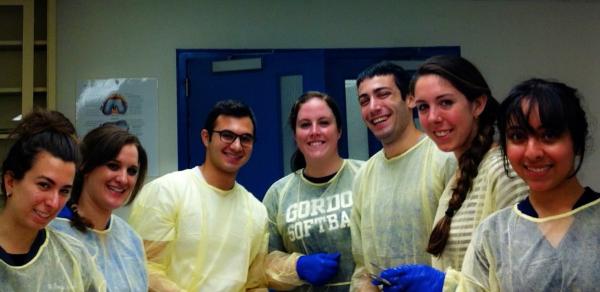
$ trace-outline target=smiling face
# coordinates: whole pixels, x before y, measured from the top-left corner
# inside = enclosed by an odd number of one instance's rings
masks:
[[[315,97],[310,99],[301,105],[298,113],[295,125],[295,140],[298,147],[304,156],[307,162],[314,161],[318,159],[337,157],[338,153],[338,141],[341,136],[335,117],[332,111],[324,100]]]
[[[381,75],[363,80],[358,87],[358,99],[361,111],[361,115],[364,122],[377,139],[381,141],[384,146],[392,144],[398,141],[402,136],[407,127],[412,121],[412,113],[403,99],[400,91],[395,83],[393,75]]]
[[[411,98],[418,110],[420,122],[429,137],[435,142],[439,149],[448,152],[453,151],[456,157],[459,157],[470,147],[471,143],[477,132],[477,118],[482,112],[485,106],[486,98],[482,96],[470,101],[447,80],[437,75],[431,74],[422,76],[415,82],[414,96]]]
[[[215,125],[210,138],[207,129],[202,130],[202,140],[206,148],[206,155],[205,164],[210,165],[211,168],[221,173],[235,176],[241,167],[246,164],[250,157],[253,149],[253,144],[244,147],[240,142],[239,136],[231,143],[224,142],[216,131],[229,131],[237,135],[248,135],[252,136],[254,131],[252,120],[248,117],[243,117],[239,118],[231,116],[219,115],[215,121]]]
[[[35,232],[45,227],[57,214],[64,206],[70,196],[75,172],[75,164],[72,162],[66,162],[56,157],[45,151],[41,151],[35,156],[31,169],[27,171],[22,179],[18,180],[14,179],[9,171],[4,175],[4,180],[6,191],[12,195],[7,200],[4,210],[17,226],[30,231]]]
[[[88,196],[97,208],[103,209],[111,212],[126,203],[137,181],[140,166],[137,147],[133,144],[128,144],[123,146],[117,156],[113,159],[93,169],[92,171],[85,175],[82,196]]]
[[[570,133],[566,131],[560,134],[553,133],[552,131],[543,127],[540,118],[537,106],[534,106],[530,112],[528,120],[533,133],[522,127],[507,125],[506,136],[506,153],[513,168],[517,173],[529,186],[532,192],[545,192],[554,190],[566,185],[572,180],[576,180],[575,176],[568,178],[573,174],[574,168],[575,154],[572,139]],[[524,101],[521,105],[523,113],[529,113],[529,105],[528,101]]]

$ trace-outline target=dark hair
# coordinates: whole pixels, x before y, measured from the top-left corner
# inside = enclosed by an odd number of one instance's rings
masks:
[[[471,102],[482,96],[486,97],[486,103],[484,109],[477,119],[477,132],[469,147],[458,159],[459,172],[457,181],[444,216],[435,225],[430,236],[427,251],[438,257],[443,251],[448,240],[452,218],[461,206],[472,187],[473,179],[477,176],[479,164],[494,142],[495,124],[499,105],[492,95],[489,86],[478,69],[466,59],[455,56],[435,56],[426,60],[417,70],[410,84],[410,91],[413,96],[415,85],[420,76],[436,75],[448,81]]]
[[[80,161],[80,154],[76,137],[76,130],[72,123],[60,112],[35,109],[34,111],[25,116],[22,120],[12,132],[9,137],[16,140],[9,150],[5,159],[2,164],[2,192],[6,194],[6,189],[4,183],[4,176],[8,171],[17,180],[23,179],[26,173],[33,167],[37,154],[44,151],[66,162],[73,162],[77,168]],[[2,198],[7,199],[5,194]]]
[[[134,135],[114,124],[105,124],[94,129],[85,135],[81,143],[80,147],[83,159],[81,166],[76,175],[72,193],[68,205],[73,212],[73,217],[71,221],[72,226],[83,232],[87,231],[86,227],[92,227],[92,224],[86,219],[80,216],[77,211],[77,207],[84,185],[84,177],[98,167],[104,166],[109,162],[116,159],[123,147],[127,145],[133,145],[137,148],[139,165],[138,178],[129,198],[125,205],[129,205],[135,198],[143,185],[146,176],[148,164],[147,156],[146,152],[138,138]]]
[[[570,177],[575,176],[580,169],[585,155],[586,141],[588,137],[588,123],[586,119],[586,114],[581,105],[581,98],[577,90],[562,83],[555,81],[533,78],[520,83],[511,90],[508,96],[501,104],[498,125],[502,152],[504,156],[504,164],[505,170],[508,174],[508,162],[506,154],[506,132],[507,128],[515,127],[521,129],[529,134],[535,134],[537,129],[533,129],[529,123],[529,118],[533,110],[537,107],[543,129],[558,136],[566,132],[570,134],[575,153],[579,158],[578,165]],[[522,104],[525,100],[530,103],[527,112],[523,112]]]
[[[210,141],[213,132],[216,120],[220,115],[231,116],[238,118],[248,117],[252,120],[254,140],[256,141],[256,124],[254,114],[250,107],[239,101],[231,100],[224,100],[216,103],[208,114],[203,129],[207,130],[209,134],[209,139]]]
[[[369,79],[378,76],[392,75],[394,79],[396,85],[400,91],[403,100],[406,100],[410,78],[409,74],[400,66],[393,63],[389,61],[382,61],[372,65],[363,70],[357,77],[356,84],[357,89],[365,79]]]
[[[337,128],[340,133],[343,127],[343,123],[340,110],[337,104],[334,99],[325,93],[320,92],[316,91],[308,91],[299,97],[295,102],[291,109],[290,114],[288,119],[288,123],[291,129],[294,134],[296,133],[296,124],[299,111],[303,104],[311,99],[316,98],[324,101],[331,110],[335,118]],[[306,167],[306,161],[304,155],[297,148],[293,154],[292,154],[290,162],[292,171],[295,171]]]

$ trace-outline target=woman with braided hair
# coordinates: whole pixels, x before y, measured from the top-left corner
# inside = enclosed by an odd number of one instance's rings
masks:
[[[381,274],[393,284],[387,288],[393,290],[399,287],[410,290],[418,290],[441,291],[445,276],[444,271],[450,269],[460,271],[465,253],[475,230],[481,221],[496,211],[512,205],[525,197],[528,191],[527,185],[510,169],[505,173],[502,153],[494,140],[495,126],[499,104],[493,97],[487,83],[477,68],[464,58],[453,56],[435,56],[425,61],[417,70],[411,82],[410,91],[410,101],[419,113],[419,120],[428,135],[441,150],[454,153],[459,165],[456,173],[447,185],[440,199],[427,251],[434,256],[432,262],[434,268],[420,265],[407,265],[389,269]]]

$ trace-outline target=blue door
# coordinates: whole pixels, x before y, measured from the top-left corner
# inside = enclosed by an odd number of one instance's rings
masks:
[[[178,146],[179,168],[184,169],[199,165],[204,161],[204,149],[200,137],[206,116],[211,107],[219,100],[228,99],[240,100],[249,105],[255,113],[257,124],[256,133],[257,137],[252,156],[247,164],[241,169],[237,180],[261,200],[270,185],[290,171],[287,167],[291,152],[295,146],[286,120],[293,101],[304,92],[310,90],[324,91],[334,97],[340,106],[345,121],[348,110],[359,110],[345,107],[347,103],[344,82],[355,79],[357,74],[369,65],[384,59],[390,60],[421,61],[430,56],[442,53],[447,54],[459,54],[459,47],[438,47],[432,48],[348,49],[263,50],[177,50],[178,77]],[[343,127],[340,142],[340,152],[343,157],[348,157],[347,127]],[[382,147],[377,140],[369,134],[370,138],[364,142],[370,156]]]
[[[240,170],[237,180],[257,197],[262,198],[268,187],[284,173],[281,142],[282,138],[282,119],[281,108],[282,80],[290,79],[302,83],[296,86],[291,86],[294,95],[299,95],[303,89],[324,90],[323,77],[313,72],[322,72],[323,60],[321,51],[300,52],[288,51],[275,53],[269,51],[222,51],[197,54],[193,52],[183,58],[187,80],[187,96],[178,109],[179,123],[179,164],[181,169],[201,164],[204,160],[205,152],[200,137],[200,133],[209,110],[217,101],[225,99],[234,99],[242,101],[252,108],[256,117],[256,141],[250,161]],[[260,59],[259,66],[251,68],[227,69],[216,73],[213,67],[216,63],[224,64],[245,59]],[[182,117],[186,117],[183,126]]]

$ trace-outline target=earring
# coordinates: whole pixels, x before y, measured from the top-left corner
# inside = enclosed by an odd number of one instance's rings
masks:
[[[6,196],[7,198],[11,197],[12,193],[8,192],[7,191]]]

